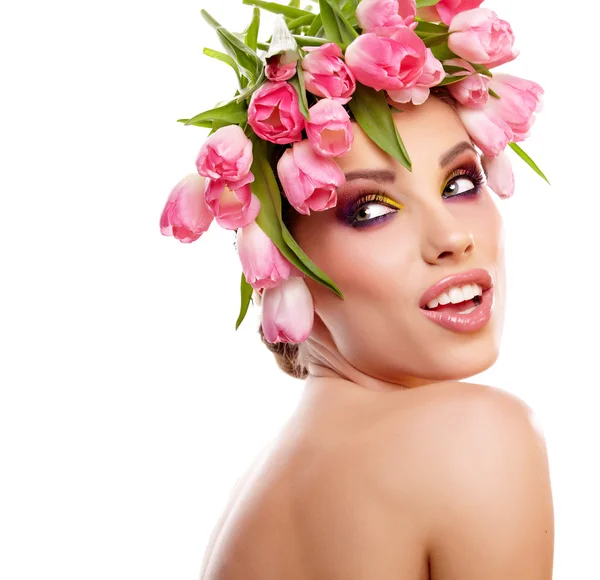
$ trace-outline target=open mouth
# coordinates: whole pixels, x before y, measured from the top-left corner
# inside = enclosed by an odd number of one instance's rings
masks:
[[[428,289],[421,298],[419,305],[423,314],[432,322],[452,332],[467,333],[475,332],[484,328],[491,319],[494,309],[494,293],[492,277],[487,270],[480,268],[460,274],[447,277]]]
[[[429,311],[433,311],[446,314],[455,314],[468,315],[475,311],[482,302],[483,293],[487,291],[477,284],[470,284],[459,287],[453,287],[448,290],[429,302],[423,309]]]

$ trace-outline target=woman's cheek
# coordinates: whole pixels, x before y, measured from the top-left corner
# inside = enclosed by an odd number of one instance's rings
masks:
[[[504,242],[504,226],[502,216],[490,193],[489,189],[485,188],[481,195],[482,202],[480,211],[477,217],[480,230],[482,230],[482,235],[485,235],[494,248],[500,248]]]

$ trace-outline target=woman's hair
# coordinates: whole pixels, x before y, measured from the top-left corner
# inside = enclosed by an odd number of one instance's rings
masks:
[[[302,359],[299,344],[287,343],[271,343],[265,339],[262,324],[259,327],[259,333],[262,341],[273,354],[279,367],[287,374],[295,378],[305,379],[308,375],[308,370]],[[282,220],[288,229],[293,233],[293,221],[296,214],[294,209],[290,204],[284,194],[281,195],[282,205]],[[456,109],[456,101],[445,86],[439,86],[431,89],[431,94],[450,106],[452,109]],[[277,175],[276,168],[277,162],[285,150],[287,146],[279,146],[276,151],[271,162],[280,191],[283,191]]]
[[[299,344],[279,342],[280,343],[271,343],[265,339],[261,324],[259,331],[262,341],[273,354],[278,365],[286,374],[295,378],[305,379],[308,375],[308,370],[305,365],[301,363],[301,358],[299,350]]]

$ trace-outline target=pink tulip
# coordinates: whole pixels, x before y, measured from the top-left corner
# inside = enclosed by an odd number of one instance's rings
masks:
[[[441,62],[435,58],[431,50],[427,48],[427,55],[423,71],[416,84],[411,88],[389,91],[387,92],[390,99],[396,103],[404,103],[411,102],[415,105],[419,105],[424,103],[430,95],[430,88],[439,84],[446,75]]]
[[[358,81],[377,90],[396,90],[410,88],[414,86],[423,73],[427,57],[427,51],[423,42],[410,28],[404,27],[378,29],[377,34],[373,33],[362,34],[349,45],[346,51],[346,63]]]
[[[254,220],[244,227],[237,229],[236,246],[246,280],[254,289],[271,288],[277,286],[291,275],[301,274],[283,255],[267,235]]]
[[[500,198],[505,199],[510,197],[514,194],[515,182],[510,160],[504,151],[501,153],[494,157],[483,156],[482,161],[483,167],[487,177],[487,184]]]
[[[255,220],[260,210],[260,200],[252,193],[248,183],[254,180],[253,173],[248,173],[247,178],[234,184],[228,183],[221,180],[207,180],[205,192],[205,199],[208,206],[215,217],[218,224],[225,229],[237,229],[245,226]]]
[[[508,52],[499,58],[493,61],[486,63],[486,68],[491,69],[495,68],[503,64],[513,61],[519,54],[519,49],[518,51],[514,46],[511,51]]]
[[[467,106],[473,106],[475,107],[484,105],[488,101],[489,95],[489,78],[476,73],[466,76],[464,80],[454,83],[448,85],[449,93],[460,103]]]
[[[514,142],[523,141],[528,135],[535,120],[535,113],[540,111],[542,107],[542,96],[544,92],[543,88],[537,83],[514,76],[503,74],[497,74],[490,80],[490,87],[501,99],[491,98],[490,102],[491,110],[510,126],[514,134]]]
[[[458,13],[453,19],[449,28],[450,35],[448,39],[448,48],[460,57],[473,63],[487,64],[504,59],[513,54],[514,36],[510,24],[499,18],[494,11],[484,8],[477,8]]]
[[[441,19],[446,25],[450,25],[454,17],[461,12],[477,8],[482,4],[483,0],[440,0],[435,6]]]
[[[349,101],[356,88],[356,84],[353,74],[342,59],[342,51],[336,43],[327,43],[319,47],[308,47],[304,49],[309,52],[301,62],[306,90],[317,96],[333,99],[345,104]]]
[[[222,179],[228,182],[235,182],[245,178],[249,171],[253,160],[252,151],[252,144],[239,125],[229,125],[219,129],[207,138],[198,155],[196,162],[196,166],[199,174],[212,179]]]
[[[262,326],[265,339],[272,343],[284,342],[289,343],[300,343],[305,341],[311,333],[314,320],[314,307],[311,294],[304,280],[299,277],[291,277],[277,287],[264,290],[262,298]]]
[[[268,81],[252,94],[248,112],[248,123],[259,138],[279,144],[285,144],[301,140],[301,134],[304,127],[304,118],[300,111],[297,94],[293,86],[286,82],[276,82]]]
[[[321,99],[309,109],[310,121],[306,123],[306,130],[309,141],[314,151],[320,155],[331,157],[341,156],[350,150],[353,140],[353,134],[350,122],[350,118],[343,105],[331,99]]]
[[[478,74],[468,61],[460,59],[445,60],[445,65],[457,66],[468,70],[455,73],[453,76],[464,76],[464,80],[449,84],[448,89],[452,96],[462,105],[475,107],[484,105],[487,101],[489,97],[489,78]]]
[[[204,178],[195,173],[188,175],[178,182],[171,192],[169,196],[160,218],[160,229],[162,234],[166,236],[172,236],[184,243],[190,243],[196,240],[208,229],[214,218],[204,199]]]
[[[293,77],[296,73],[297,60],[285,63],[283,58],[285,55],[280,54],[267,58],[265,70],[266,78],[272,81],[285,81]]]
[[[492,157],[499,155],[513,138],[513,133],[509,125],[491,111],[487,105],[483,107],[477,108],[458,106],[457,111],[460,119],[474,143],[480,148],[485,155]]]
[[[304,140],[285,151],[277,165],[278,176],[286,197],[292,206],[301,214],[310,215],[310,211],[322,211],[335,206],[337,202],[337,188],[345,182],[344,174],[335,161],[331,158],[320,156],[314,152],[308,140]]]
[[[410,26],[414,21],[416,13],[416,0],[362,0],[356,10],[356,17],[359,25],[363,32],[371,32],[378,28],[398,26]]]

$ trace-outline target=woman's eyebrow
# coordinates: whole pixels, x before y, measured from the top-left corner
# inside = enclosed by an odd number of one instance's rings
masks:
[[[367,179],[378,182],[395,182],[395,172],[388,170],[358,170],[356,171],[352,171],[345,174],[346,181],[361,179]]]
[[[470,142],[464,141],[454,146],[441,156],[439,160],[439,164],[441,168],[443,168],[451,163],[457,157],[466,150],[470,150],[477,154],[476,150]]]

